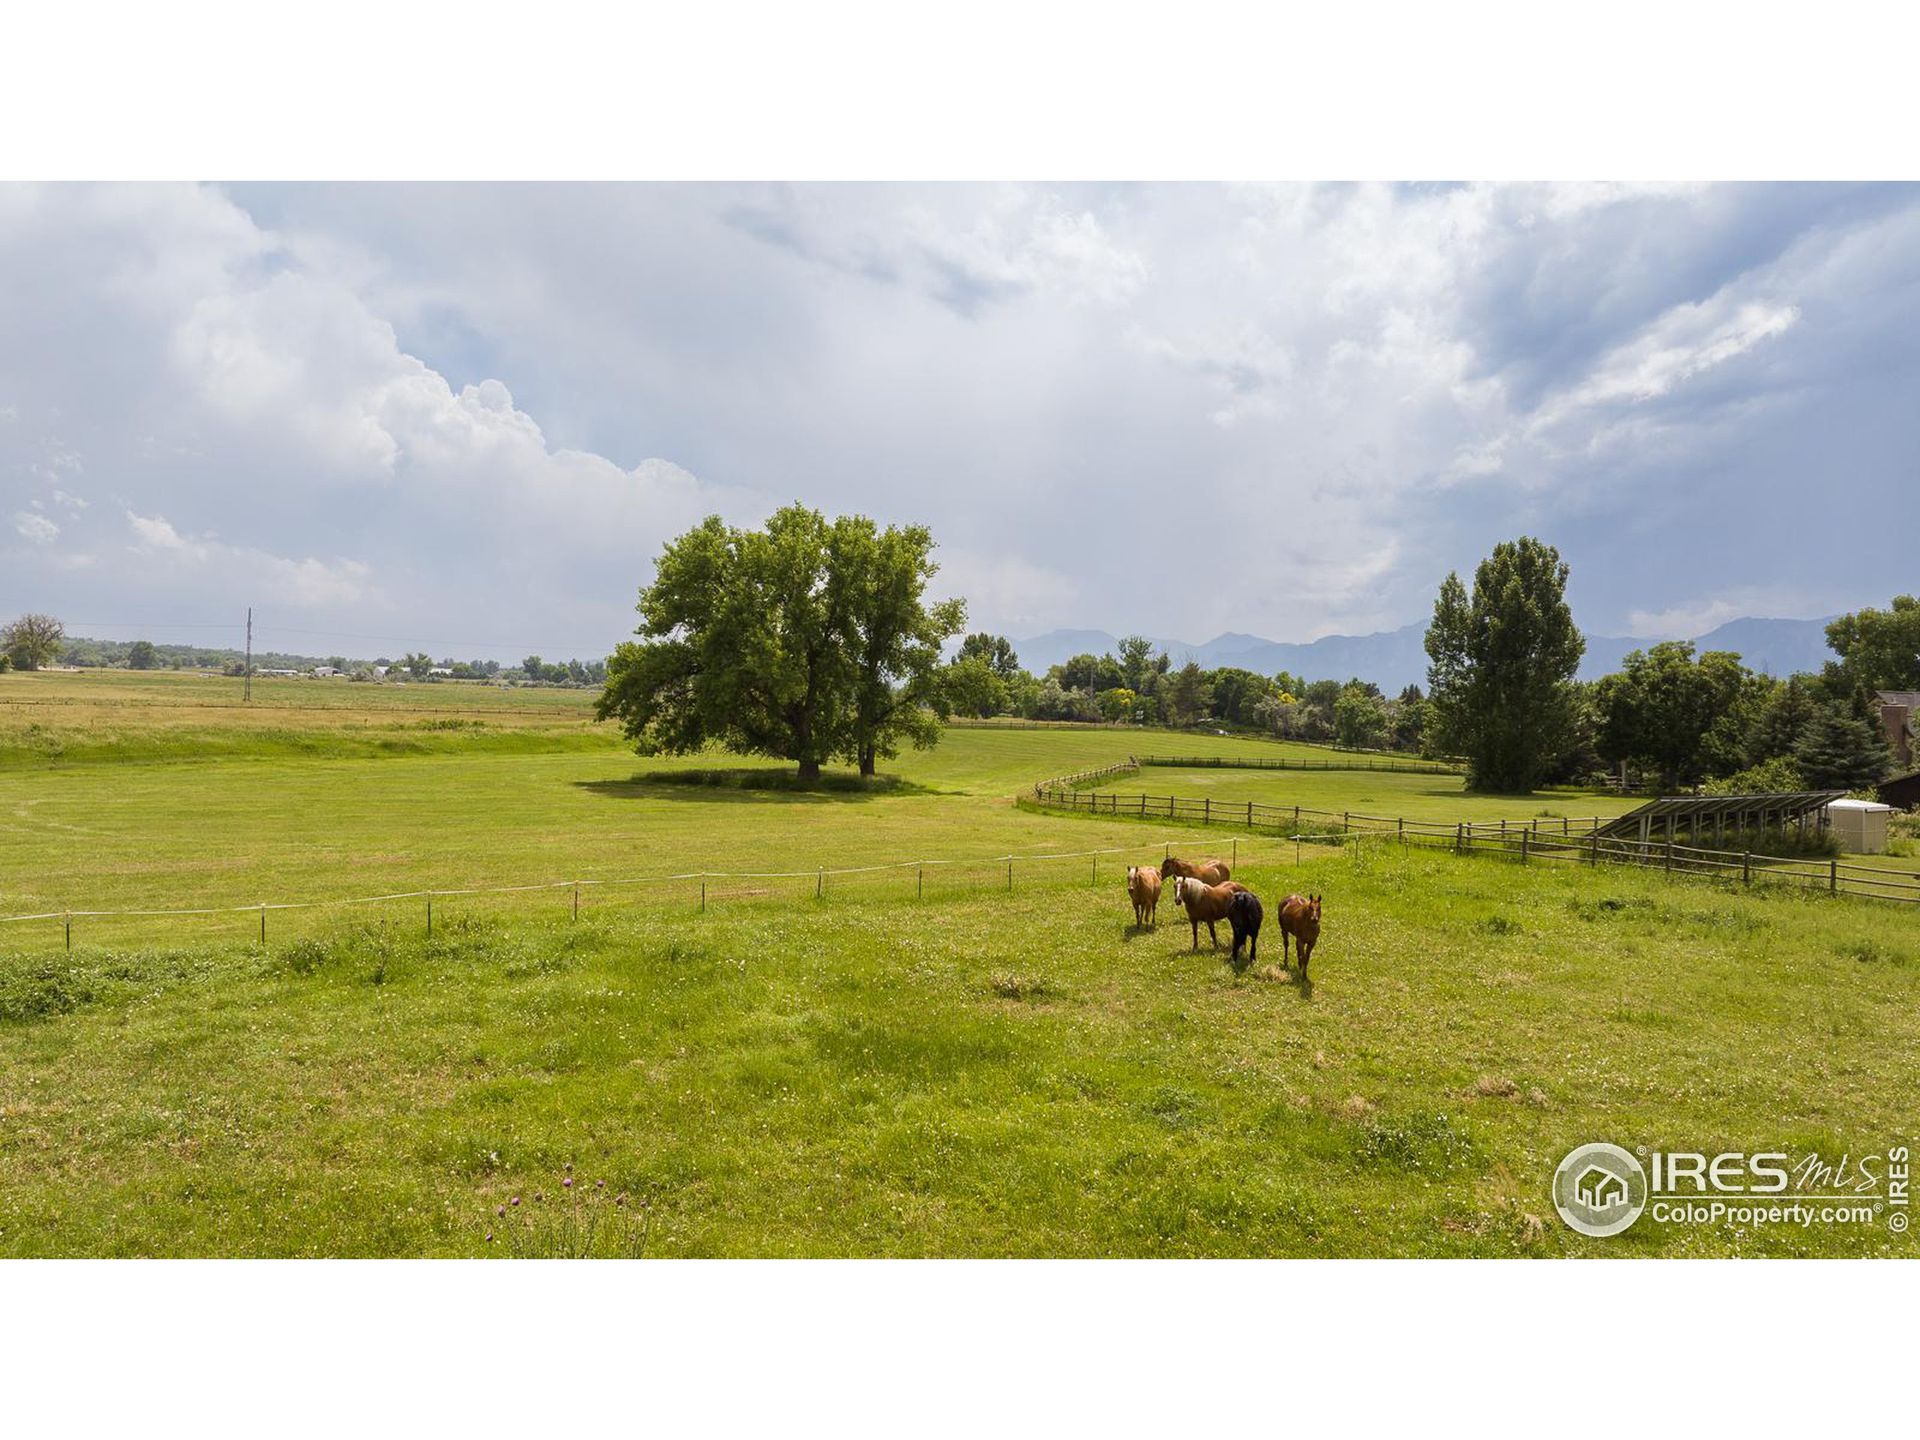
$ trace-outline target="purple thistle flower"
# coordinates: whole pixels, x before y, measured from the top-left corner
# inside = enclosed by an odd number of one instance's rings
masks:
[[[521,1198],[515,1195],[511,1200],[511,1205],[518,1207],[521,1203]]]
[[[574,1182],[572,1177],[568,1176],[563,1181],[563,1187],[572,1188]]]
[[[485,1238],[488,1243],[492,1243],[494,1240],[493,1232],[489,1231]]]

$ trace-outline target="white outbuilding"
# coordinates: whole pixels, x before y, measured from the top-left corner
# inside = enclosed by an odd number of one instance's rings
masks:
[[[1888,832],[1888,820],[1893,807],[1873,801],[1843,798],[1831,801],[1827,808],[1828,823],[1842,850],[1849,853],[1870,854],[1885,853]]]

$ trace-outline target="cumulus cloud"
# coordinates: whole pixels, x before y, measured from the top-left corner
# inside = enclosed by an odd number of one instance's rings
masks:
[[[943,546],[942,586],[969,597],[975,625],[1020,634],[1063,625],[1203,638],[1229,628],[1291,639],[1405,623],[1428,614],[1437,580],[1522,530],[1561,545],[1589,628],[1679,624],[1741,604],[1760,553],[1810,612],[1884,598],[1920,516],[1910,472],[1920,271],[1920,193],[1910,187],[1342,186],[942,186],[0,188],[0,502],[16,522],[0,553],[13,603],[185,621],[255,606],[300,628],[487,639],[555,652],[605,648],[623,635],[660,543],[709,511],[750,523],[787,500],[930,524]]]

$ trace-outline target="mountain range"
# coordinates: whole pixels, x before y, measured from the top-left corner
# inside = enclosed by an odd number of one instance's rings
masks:
[[[1178,666],[1192,659],[1208,669],[1233,666],[1269,676],[1284,670],[1308,681],[1362,677],[1392,695],[1410,684],[1426,685],[1425,622],[1390,631],[1358,636],[1330,635],[1309,643],[1276,642],[1249,634],[1227,633],[1201,644],[1170,638],[1148,637]],[[1834,657],[1825,640],[1826,619],[1739,618],[1725,623],[1692,640],[1698,651],[1729,650],[1739,653],[1748,668],[1779,676],[1818,669]],[[1022,666],[1037,675],[1077,654],[1115,654],[1120,639],[1105,631],[1064,629],[1013,642]],[[1591,680],[1618,670],[1627,654],[1657,642],[1642,638],[1588,635],[1578,678]]]

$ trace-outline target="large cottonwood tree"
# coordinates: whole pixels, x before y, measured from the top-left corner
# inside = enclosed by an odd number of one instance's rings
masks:
[[[763,529],[739,529],[713,517],[666,545],[652,583],[639,596],[640,640],[616,648],[596,712],[618,720],[641,753],[686,753],[709,745],[796,761],[801,779],[817,779],[826,760],[844,756],[870,775],[877,757],[896,753],[901,740],[922,746],[937,741],[938,729],[923,707],[940,701],[937,673],[940,646],[964,624],[964,607],[957,600],[928,607],[923,592],[934,571],[931,536],[921,527],[881,530],[863,516],[833,520],[796,503],[774,514]]]

